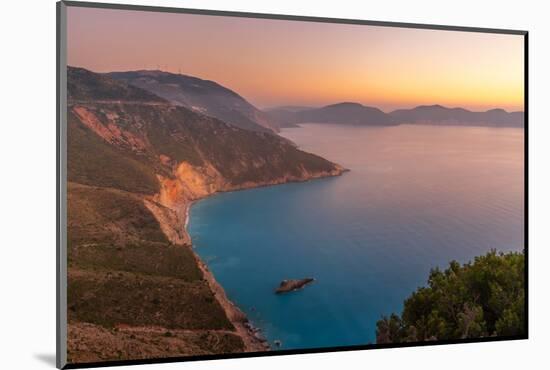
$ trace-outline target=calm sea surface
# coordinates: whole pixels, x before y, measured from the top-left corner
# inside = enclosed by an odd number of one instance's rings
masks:
[[[189,228],[196,250],[226,291],[229,298],[238,304],[270,342],[281,340],[283,349],[354,345],[375,342],[375,322],[384,314],[401,311],[404,299],[418,287],[424,285],[431,267],[445,267],[450,260],[467,261],[494,248],[501,251],[520,251],[523,247],[524,226],[523,177],[523,129],[500,128],[415,126],[407,125],[384,128],[366,128],[331,125],[307,124],[299,128],[285,129],[281,134],[294,141],[304,150],[318,154],[352,170],[340,177],[220,194],[198,202],[191,208]],[[302,290],[285,295],[275,295],[274,290],[282,279],[312,277],[317,281]]]

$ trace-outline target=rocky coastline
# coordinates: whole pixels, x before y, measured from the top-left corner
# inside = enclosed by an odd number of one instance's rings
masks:
[[[162,229],[172,243],[184,247],[191,248],[197,264],[220,306],[223,308],[228,318],[235,328],[236,333],[243,341],[246,352],[257,352],[268,351],[272,348],[263,336],[259,328],[254,327],[242,310],[228,298],[222,286],[218,283],[206,264],[193,249],[187,229],[191,207],[194,202],[220,192],[238,191],[293,182],[304,182],[317,179],[342,175],[349,170],[335,164],[335,169],[331,171],[312,174],[304,174],[302,178],[290,177],[285,177],[262,183],[246,183],[236,187],[228,187],[211,191],[199,192],[201,195],[188,199],[180,194],[173,197],[178,201],[167,202],[165,194],[157,194],[154,198],[145,199],[145,203],[155,216]],[[298,289],[314,280],[303,279],[292,290]]]

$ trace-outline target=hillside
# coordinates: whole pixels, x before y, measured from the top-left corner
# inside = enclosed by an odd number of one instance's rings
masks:
[[[346,102],[329,105],[319,108],[291,107],[282,107],[271,109],[266,112],[283,124],[281,127],[290,127],[294,124],[303,123],[330,123],[360,125],[390,125],[394,124],[393,119],[385,113],[377,108],[365,106],[357,103]]]
[[[356,103],[339,103],[319,108],[293,107],[278,107],[267,110],[266,113],[275,121],[279,123],[279,127],[292,127],[300,123],[329,123],[363,125],[386,125],[409,124],[452,125],[503,127],[524,127],[524,112],[508,112],[502,109],[494,109],[483,112],[475,112],[462,108],[449,108],[438,105],[420,106],[410,109],[400,109],[389,113],[385,113],[375,107],[369,107]]]
[[[392,119],[383,112],[377,108],[365,106],[357,103],[344,102],[310,110],[303,110],[296,112],[296,116],[299,122],[335,123],[339,123],[359,125],[389,125],[393,124]]]
[[[190,239],[185,230],[186,211],[191,201],[219,192],[342,174],[341,167],[322,158],[302,151],[273,134],[241,129],[169,102],[141,89],[83,69],[68,67],[68,314],[68,362],[87,362],[266,350],[266,344],[248,328],[246,317],[227,300],[223,291],[190,247]]]
[[[524,127],[524,112],[513,112],[509,113],[502,109],[494,109],[483,112],[475,112],[460,108],[449,108],[438,105],[431,105],[429,106],[419,106],[412,109],[402,109],[391,112],[390,115],[397,123],[415,123],[426,124],[449,125],[467,125],[484,126],[507,127]]]
[[[276,126],[266,114],[255,107],[241,96],[235,92],[213,81],[205,80],[196,77],[160,71],[143,71],[114,72],[106,74],[114,79],[122,81],[130,85],[136,86],[168,100],[174,104],[186,107],[194,111],[220,119],[237,127],[249,130],[265,132],[276,131]]]

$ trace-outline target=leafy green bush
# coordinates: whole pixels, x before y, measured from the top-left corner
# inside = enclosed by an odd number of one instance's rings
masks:
[[[427,287],[418,288],[405,302],[402,315],[393,314],[378,321],[376,333],[377,343],[389,343],[488,337],[489,336],[514,336],[525,335],[525,327],[524,254],[515,252],[504,254],[493,250],[484,256],[476,257],[474,261],[461,266],[458,262],[452,261],[446,270],[433,269],[430,274]]]

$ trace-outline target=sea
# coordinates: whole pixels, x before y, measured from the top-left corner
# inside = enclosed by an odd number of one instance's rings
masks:
[[[376,322],[384,315],[402,312],[404,300],[418,287],[425,286],[431,269],[444,268],[453,260],[464,263],[493,249],[504,252],[523,250],[524,243],[524,130],[520,128],[500,128],[426,125],[403,125],[387,127],[363,127],[332,124],[304,124],[299,127],[284,129],[280,134],[293,141],[302,150],[317,154],[351,170],[337,177],[218,194],[195,203],[191,208],[188,228],[196,251],[226,291],[228,297],[244,311],[254,326],[258,327],[274,349],[306,349],[370,344],[376,342]],[[281,295],[273,293],[283,279],[309,278],[316,280],[301,290]]]

